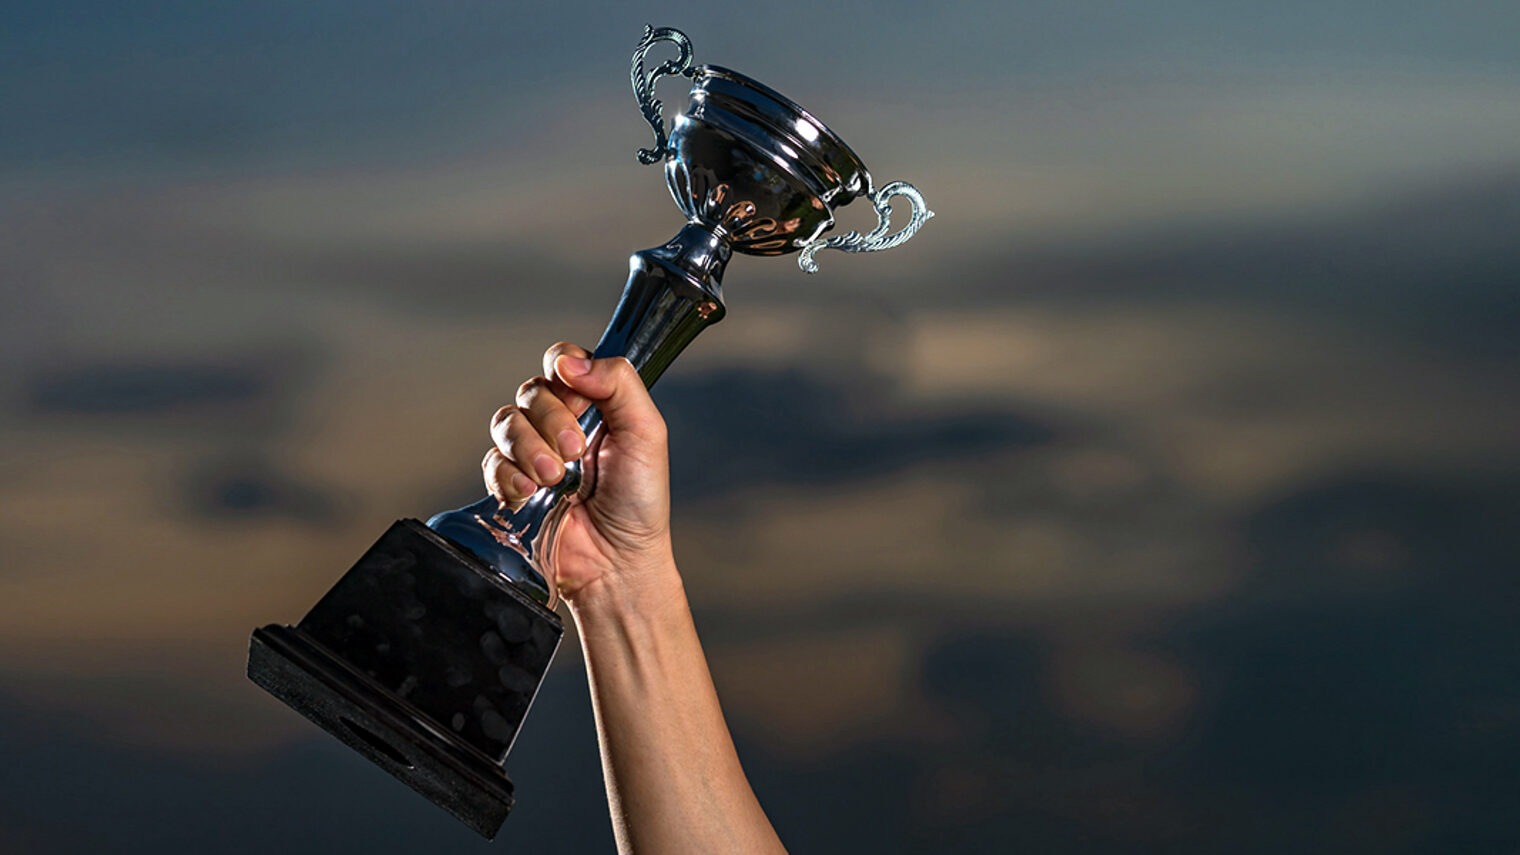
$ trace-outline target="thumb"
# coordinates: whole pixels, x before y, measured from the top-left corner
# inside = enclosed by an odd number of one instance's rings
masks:
[[[641,378],[630,362],[624,357],[589,359],[565,355],[555,359],[555,372],[568,387],[589,399],[599,408],[610,431],[649,440],[664,440],[665,424]]]

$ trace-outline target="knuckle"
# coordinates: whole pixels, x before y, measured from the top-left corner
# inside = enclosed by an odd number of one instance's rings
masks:
[[[584,349],[572,342],[560,341],[550,346],[544,353],[543,362],[546,375],[554,373],[554,363],[560,355],[577,355],[585,353]]]
[[[515,407],[492,423],[491,436],[496,445],[504,451],[511,438],[514,424],[522,419],[522,415]]]
[[[526,414],[518,408],[508,415],[501,424],[502,433],[509,440],[520,438],[526,430],[531,430]]]
[[[619,385],[637,380],[637,371],[629,360],[625,357],[617,357],[612,360],[610,369],[614,379]]]
[[[504,405],[497,410],[493,415],[490,423],[493,430],[503,423],[508,416],[517,408],[512,405]]]
[[[483,480],[488,490],[494,494],[500,494],[505,483],[501,476],[500,467],[502,460],[499,455],[488,453],[482,464]]]
[[[518,388],[515,399],[519,407],[525,409],[531,407],[544,389],[549,385],[547,377],[537,376],[524,381]]]

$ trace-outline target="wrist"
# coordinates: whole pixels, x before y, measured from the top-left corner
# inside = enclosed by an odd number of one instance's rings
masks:
[[[625,568],[618,572],[602,574],[572,594],[566,594],[565,599],[583,634],[591,630],[662,620],[673,611],[679,613],[687,609],[684,586],[672,556],[668,553],[637,569]]]

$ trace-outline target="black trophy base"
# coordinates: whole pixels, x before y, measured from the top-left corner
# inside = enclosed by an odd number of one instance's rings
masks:
[[[513,787],[502,766],[563,634],[561,620],[475,558],[414,519],[395,523],[295,627],[270,625],[252,632],[247,674],[256,684],[487,838],[493,838],[514,805]]]

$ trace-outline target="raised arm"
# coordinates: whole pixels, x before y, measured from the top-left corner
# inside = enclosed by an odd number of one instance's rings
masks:
[[[593,402],[604,412],[604,434],[596,451],[596,493],[569,510],[563,522],[557,549],[557,584],[578,625],[597,722],[604,775],[615,834],[620,853],[783,853],[784,848],[755,797],[740,764],[715,691],[674,560],[669,529],[669,477],[665,424],[633,367],[623,358],[592,360],[583,348],[561,343],[545,352],[545,374],[522,385],[515,405],[501,408],[491,422],[494,445],[483,463],[487,487],[501,501],[514,506],[563,475],[563,462],[581,457],[587,444],[574,419]]]

